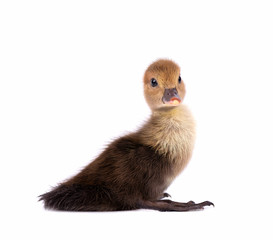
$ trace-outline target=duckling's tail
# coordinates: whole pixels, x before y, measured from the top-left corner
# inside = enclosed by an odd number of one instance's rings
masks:
[[[69,185],[61,184],[53,189],[52,191],[46,193],[39,196],[39,201],[43,201],[46,209],[50,209],[68,211],[109,211],[120,210],[119,204],[115,204],[115,202],[110,191],[106,188],[101,186],[79,185]]]

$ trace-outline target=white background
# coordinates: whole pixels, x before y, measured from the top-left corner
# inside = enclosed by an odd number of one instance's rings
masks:
[[[1,212],[1,239],[223,239],[272,239],[272,204],[273,116],[272,112],[273,96],[273,10],[270,1],[140,1],[10,1],[0,1],[0,108]],[[209,200],[215,203],[215,208],[208,208],[203,211],[184,213],[164,213],[146,210],[106,213],[77,213],[46,211],[36,197],[48,190],[53,186],[76,173],[99,153],[109,141],[127,132],[135,130],[150,114],[143,97],[142,77],[146,67],[153,61],[161,57],[173,59],[181,66],[181,74],[187,88],[185,102],[191,109],[197,121],[197,142],[192,160],[185,171],[179,176],[167,191],[175,201],[200,201]]]

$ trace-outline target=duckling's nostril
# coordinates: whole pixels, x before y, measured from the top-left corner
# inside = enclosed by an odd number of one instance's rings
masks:
[[[165,94],[168,96],[175,94],[179,94],[178,93],[176,88],[171,88],[173,89],[165,89]]]

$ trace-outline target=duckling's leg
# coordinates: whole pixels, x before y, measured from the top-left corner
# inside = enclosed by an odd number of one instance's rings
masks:
[[[168,198],[170,197],[171,199],[171,195],[167,193],[163,193],[162,197],[159,199]]]
[[[155,201],[145,201],[141,202],[140,207],[146,209],[150,209],[162,211],[186,211],[201,210],[206,206],[214,206],[214,204],[208,201],[207,201],[197,204],[191,201],[187,203],[173,202],[175,201],[167,200],[159,200]]]

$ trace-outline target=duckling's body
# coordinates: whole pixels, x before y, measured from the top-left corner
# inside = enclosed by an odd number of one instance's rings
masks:
[[[41,200],[44,200],[45,207],[58,210],[81,211],[104,211],[127,210],[143,208],[165,211],[186,211],[200,209],[213,204],[209,201],[198,204],[193,202],[179,203],[168,200],[160,200],[164,197],[169,196],[165,191],[174,179],[187,165],[192,155],[195,137],[195,130],[193,117],[187,107],[181,103],[185,94],[185,87],[179,75],[181,70],[175,63],[169,60],[159,60],[149,66],[144,75],[144,91],[146,100],[152,111],[151,117],[137,132],[126,135],[114,141],[92,162],[77,175],[41,196]]]

